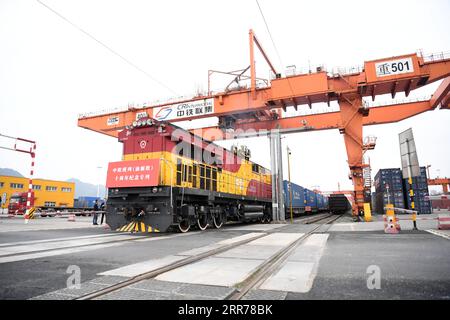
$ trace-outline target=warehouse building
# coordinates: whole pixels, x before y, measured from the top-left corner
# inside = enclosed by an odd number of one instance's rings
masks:
[[[34,205],[36,207],[73,207],[74,201],[75,183],[62,181],[39,179],[33,179]],[[0,176],[0,185],[1,209],[7,209],[12,195],[28,192],[29,179],[24,177],[6,176]]]

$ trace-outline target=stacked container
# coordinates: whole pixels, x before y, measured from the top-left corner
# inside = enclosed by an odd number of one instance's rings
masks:
[[[384,214],[384,207],[389,203],[393,204],[396,208],[405,208],[405,201],[403,187],[403,182],[402,173],[399,168],[391,168],[387,169],[380,169],[378,173],[375,175],[374,182],[376,192],[375,193],[375,206],[377,214]]]
[[[431,205],[429,200],[425,200],[425,197],[429,195],[428,191],[428,187],[426,171],[426,167],[420,167],[420,176],[412,178],[412,187],[414,195],[414,202],[415,206],[414,210],[416,210],[421,214],[427,214],[431,213]],[[408,209],[412,209],[411,204],[411,200],[409,195],[410,193],[410,185],[407,179],[403,179],[404,193],[405,197],[405,201]]]
[[[389,203],[393,204],[395,208],[400,208],[411,209],[410,190],[410,186],[407,179],[403,179],[401,168],[392,168],[388,169],[380,169],[374,179],[374,183],[376,192],[373,194],[375,207],[373,211],[379,214],[385,214],[384,208],[388,202],[388,194],[389,196]],[[412,186],[414,194],[415,209],[421,214],[426,214],[431,213],[431,208],[430,201],[424,199],[429,195],[426,172],[426,167],[420,167],[420,176],[412,178]]]

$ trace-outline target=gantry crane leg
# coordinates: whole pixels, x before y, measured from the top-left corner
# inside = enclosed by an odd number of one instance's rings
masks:
[[[354,194],[353,213],[354,217],[363,212],[364,204],[364,190],[363,167],[365,166],[363,163],[363,140],[362,136],[363,132],[363,116],[367,115],[364,108],[362,108],[362,98],[358,95],[341,95],[338,101],[340,107],[341,123],[339,130],[343,134],[348,158],[348,163],[350,170],[350,174],[349,178],[352,179],[354,187]]]

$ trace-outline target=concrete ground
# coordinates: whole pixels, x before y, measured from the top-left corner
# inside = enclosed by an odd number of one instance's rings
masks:
[[[227,226],[221,230],[209,229],[205,232],[176,233],[143,235],[113,232],[102,227],[90,225],[91,218],[77,217],[74,223],[62,218],[44,218],[32,220],[26,226],[21,219],[0,219],[0,299],[70,299],[120,281],[140,272],[147,271],[171,261],[247,237],[264,236],[249,243],[188,266],[163,274],[158,277],[102,297],[102,299],[223,299],[233,291],[232,286],[253,272],[262,261],[317,225],[289,224],[258,225],[254,224]],[[450,252],[449,231],[438,230],[434,214],[418,218],[418,230],[413,232],[410,221],[401,221],[402,231],[398,234],[384,234],[382,221],[352,223],[350,219],[343,218],[341,223],[321,226],[315,234],[302,243],[288,261],[257,289],[249,293],[245,299],[450,299]],[[68,266],[77,265],[81,271],[82,289],[67,289]]]

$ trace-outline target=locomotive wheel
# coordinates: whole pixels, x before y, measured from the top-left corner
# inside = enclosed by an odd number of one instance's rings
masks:
[[[218,229],[222,227],[223,224],[225,219],[224,216],[223,212],[222,212],[217,215],[214,215],[213,221],[214,227]]]
[[[198,227],[201,231],[204,231],[208,226],[208,217],[205,213],[204,215],[202,215],[197,219],[197,223]]]
[[[265,223],[270,223],[271,221],[271,217],[268,215],[264,215],[262,222]]]
[[[181,220],[183,221],[179,222],[178,227],[179,231],[183,233],[184,233],[188,232],[190,228],[190,224],[188,220]]]

